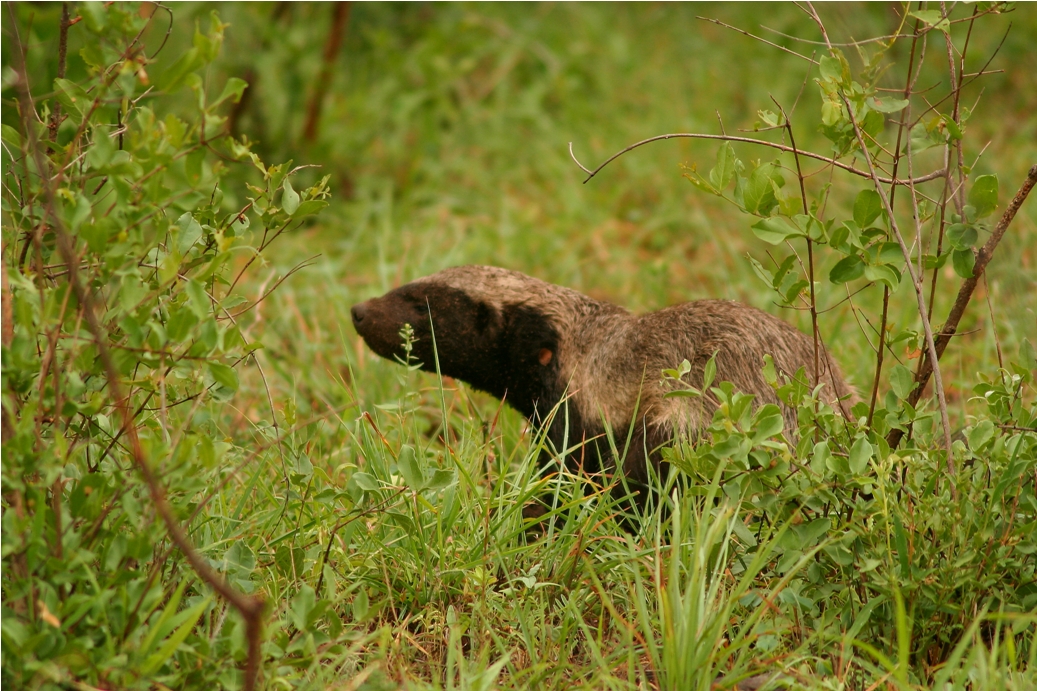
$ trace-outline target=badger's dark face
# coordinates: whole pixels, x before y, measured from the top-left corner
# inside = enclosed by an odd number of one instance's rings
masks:
[[[460,287],[436,279],[437,275],[399,287],[383,296],[355,305],[351,311],[353,323],[358,333],[375,353],[387,359],[404,359],[405,353],[401,331],[407,323],[413,330],[411,359],[420,363],[423,370],[435,372],[437,357],[441,374],[460,379],[505,401],[528,417],[545,404],[550,408],[559,399],[556,351],[560,337],[548,317],[533,306],[530,301],[519,302],[502,300],[492,292]]]

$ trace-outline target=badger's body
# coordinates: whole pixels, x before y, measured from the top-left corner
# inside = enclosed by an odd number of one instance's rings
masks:
[[[658,462],[657,448],[679,435],[693,436],[710,424],[717,403],[709,393],[701,397],[663,397],[669,389],[660,384],[661,370],[677,368],[684,359],[692,364],[683,381],[701,388],[706,361],[716,352],[716,382],[730,381],[742,392],[755,394],[757,403],[779,403],[774,391],[763,378],[764,354],[771,354],[779,371],[791,377],[802,367],[813,380],[814,346],[812,339],[774,316],[734,301],[698,300],[637,317],[620,307],[514,271],[488,266],[464,266],[441,271],[353,307],[352,316],[357,331],[375,352],[385,358],[403,357],[401,327],[410,323],[415,335],[412,357],[427,371],[435,371],[437,354],[441,373],[464,381],[505,401],[539,426],[550,420],[547,436],[559,452],[589,442],[570,455],[571,463],[581,463],[587,472],[610,468],[615,462],[604,434],[607,423],[620,450],[624,447],[631,424],[635,425],[623,468],[629,480],[645,480],[648,461]],[[838,399],[856,399],[823,348],[820,352],[822,399],[834,405]],[[787,430],[796,428],[795,411],[783,407]],[[564,398],[565,402],[551,419],[550,414]]]

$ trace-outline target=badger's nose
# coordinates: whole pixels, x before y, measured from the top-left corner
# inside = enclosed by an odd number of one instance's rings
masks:
[[[353,306],[351,309],[351,315],[354,326],[357,327],[364,321],[369,309],[367,301]]]

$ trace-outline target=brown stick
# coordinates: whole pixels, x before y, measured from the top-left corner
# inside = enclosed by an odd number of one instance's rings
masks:
[[[350,10],[350,2],[337,2],[334,7],[332,25],[324,51],[321,71],[314,85],[314,90],[309,104],[307,118],[303,136],[305,141],[311,142],[316,139],[321,111],[327,87],[330,81],[335,59],[343,41]]]
[[[724,134],[718,135],[699,133],[671,133],[648,138],[628,146],[613,155],[593,170],[587,168],[577,159],[573,150],[573,144],[569,141],[569,150],[571,158],[581,170],[588,174],[584,184],[594,177],[611,162],[632,150],[653,142],[676,138],[687,138],[736,142],[760,145],[788,153],[794,153],[793,147],[765,140]],[[817,160],[870,180],[874,178],[869,171],[864,171],[836,159],[806,150],[799,150],[799,155]],[[946,168],[913,179],[910,181],[877,176],[878,181],[884,184],[906,185],[912,182],[918,184],[942,177],[946,174]]]
[[[30,117],[31,111],[22,48],[19,44],[14,50],[15,62],[14,68],[20,77],[18,81],[24,132],[27,139],[27,153],[32,155],[41,174],[41,183],[46,196],[45,213],[51,217],[59,251],[68,268],[68,281],[83,309],[86,323],[95,343],[108,380],[109,395],[121,417],[122,428],[129,440],[131,455],[146,483],[156,509],[165,524],[170,537],[198,575],[240,612],[245,621],[248,646],[244,688],[249,691],[255,688],[260,662],[264,602],[261,596],[250,597],[236,590],[217,573],[194,548],[189,538],[178,523],[161,484],[151,468],[138,435],[129,395],[124,393],[119,373],[110,354],[107,330],[98,322],[93,296],[84,286],[79,276],[79,267],[72,240],[55,205],[54,177],[42,172],[49,170],[47,159],[41,152]]]
[[[59,30],[58,63],[57,76],[59,79],[65,77],[66,69],[67,45],[67,37],[70,24],[70,19],[68,3],[64,2],[62,5],[62,13],[60,21]],[[57,136],[57,132],[61,122],[61,102],[55,101],[54,109],[48,126],[50,141],[56,141]]]
[[[1018,211],[1037,181],[1037,165],[1033,165],[1022,185],[1006,209],[991,236],[977,254],[972,276],[963,282],[945,323],[934,342],[937,360],[941,357],[951,339],[955,335],[959,323],[977,285],[996,248]],[[933,370],[930,357],[924,356],[915,375],[915,386],[908,398],[908,403],[914,407],[921,397]],[[896,448],[904,433],[894,428],[886,438],[891,448]]]

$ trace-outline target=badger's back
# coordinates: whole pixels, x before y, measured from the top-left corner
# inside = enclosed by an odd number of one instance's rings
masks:
[[[559,360],[566,366],[571,398],[587,439],[602,434],[606,423],[624,439],[630,424],[636,425],[633,436],[650,450],[678,435],[695,436],[709,425],[718,403],[707,389],[701,397],[664,397],[673,385],[660,382],[663,369],[675,369],[686,359],[692,368],[682,381],[701,390],[706,363],[716,352],[716,382],[731,381],[738,390],[755,395],[757,404],[781,404],[788,432],[796,428],[796,410],[782,405],[763,375],[766,354],[771,356],[779,373],[792,377],[803,367],[809,388],[815,386],[813,340],[784,321],[752,307],[732,301],[704,300],[682,304],[639,316],[620,314],[601,315],[582,320],[572,331],[572,338],[563,342]],[[819,344],[818,353],[822,400],[837,407],[841,397],[847,412],[857,398],[844,381],[837,365]],[[626,471],[632,475],[645,460],[641,449],[632,448]]]

